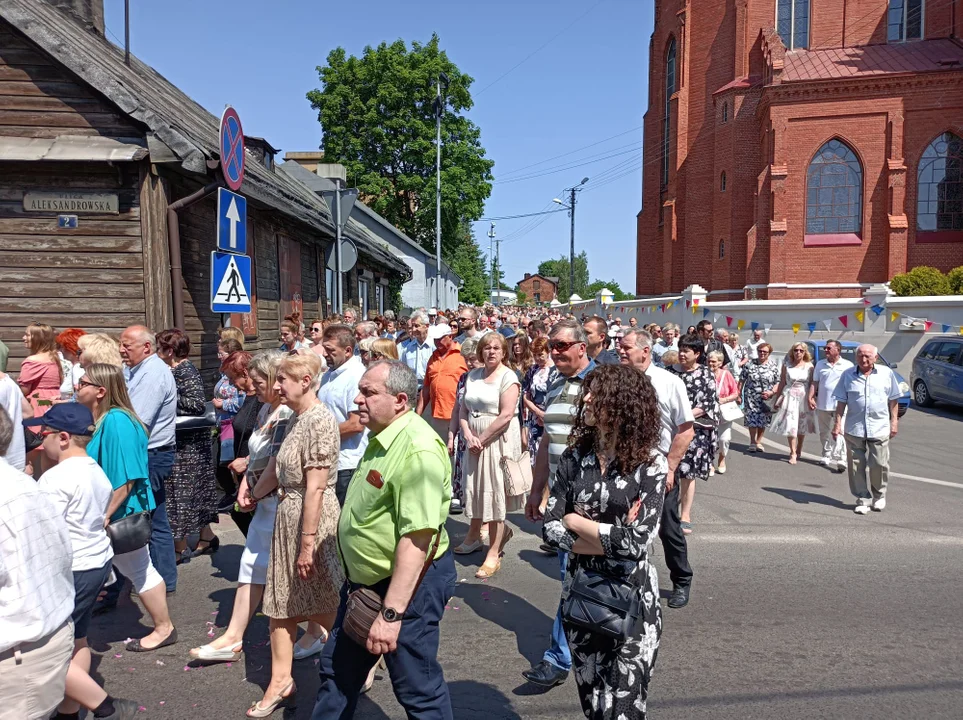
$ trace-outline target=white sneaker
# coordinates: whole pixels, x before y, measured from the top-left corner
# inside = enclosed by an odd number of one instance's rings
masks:
[[[870,502],[868,499],[864,499],[860,498],[854,508],[854,513],[862,515],[868,514],[870,511]]]
[[[872,503],[871,507],[873,511],[880,512],[884,510],[886,505],[886,501],[885,497],[881,497],[874,500]]]
[[[836,464],[830,457],[823,456],[820,462],[823,466],[831,468]]]

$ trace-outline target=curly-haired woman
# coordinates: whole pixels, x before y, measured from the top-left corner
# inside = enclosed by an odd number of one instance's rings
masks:
[[[644,720],[648,687],[657,654],[662,625],[656,566],[648,558],[648,544],[654,539],[662,512],[668,466],[664,455],[658,452],[661,418],[655,390],[644,372],[626,365],[600,365],[587,377],[566,450],[562,456],[545,515],[543,537],[548,545],[570,552],[562,594],[564,603],[576,571],[582,568],[620,579],[633,586],[640,599],[640,616],[631,637],[622,642],[573,624],[563,617],[563,624],[571,651],[578,692],[585,717],[595,720]]]

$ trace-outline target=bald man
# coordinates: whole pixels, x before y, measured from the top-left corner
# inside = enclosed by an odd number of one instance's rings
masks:
[[[851,491],[856,499],[855,514],[865,515],[871,510],[879,512],[885,508],[889,465],[889,442],[898,432],[898,400],[902,394],[895,376],[890,368],[876,363],[878,352],[875,346],[863,343],[856,350],[856,366],[843,371],[834,391],[836,403],[835,422],[832,434],[834,439],[843,434],[847,448],[847,466]]]

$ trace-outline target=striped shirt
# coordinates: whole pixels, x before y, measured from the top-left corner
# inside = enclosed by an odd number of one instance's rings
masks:
[[[595,361],[590,361],[588,366],[581,372],[572,377],[565,377],[556,371],[553,378],[550,378],[546,398],[546,407],[543,423],[548,440],[549,470],[549,487],[553,485],[560,459],[567,446],[568,437],[574,424],[576,408],[585,378],[596,366]]]

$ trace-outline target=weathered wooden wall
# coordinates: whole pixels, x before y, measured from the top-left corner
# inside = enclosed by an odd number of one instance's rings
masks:
[[[47,323],[60,330],[71,327],[117,334],[127,325],[144,323],[146,310],[137,168],[129,163],[111,167],[102,163],[3,163],[0,175],[0,337],[11,349],[8,371],[17,373],[21,360],[28,354],[21,341],[26,325],[34,321]],[[119,194],[120,214],[81,215],[76,230],[58,229],[57,213],[24,212],[23,193],[41,190],[63,190]]]

